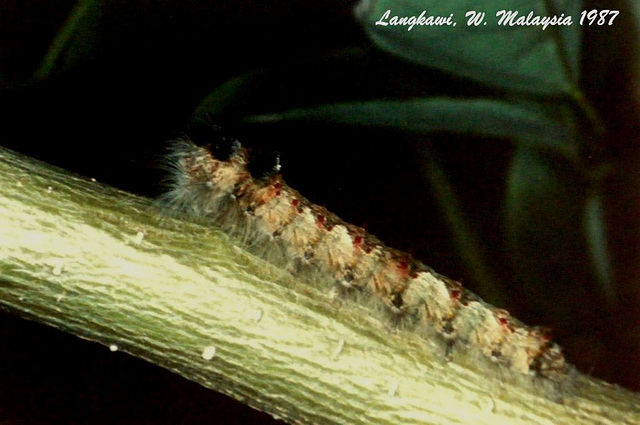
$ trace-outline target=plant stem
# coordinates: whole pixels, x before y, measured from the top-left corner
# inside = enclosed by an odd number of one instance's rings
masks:
[[[216,228],[167,216],[148,201],[0,148],[0,307],[147,360],[292,423],[407,424],[430,423],[517,424],[544,423],[553,424],[640,423],[640,399],[639,395],[578,375],[576,389],[563,397],[561,404],[535,391],[532,385],[502,380],[491,365],[462,365],[437,355],[427,339],[390,327],[389,323],[372,316],[365,306],[335,300],[323,290],[299,281],[244,252]]]

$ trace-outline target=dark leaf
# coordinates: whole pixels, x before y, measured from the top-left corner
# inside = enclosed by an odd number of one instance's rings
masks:
[[[405,59],[500,88],[538,94],[575,94],[577,90],[581,35],[581,26],[577,23],[582,7],[582,1],[543,0],[517,0],[508,2],[492,0],[473,4],[467,1],[403,0],[363,0],[357,8],[358,15],[369,37],[382,49]],[[499,17],[495,14],[503,9],[519,12],[526,17],[530,11],[536,16],[571,16],[573,24],[566,26],[549,26],[543,30],[541,26],[512,26],[498,25]],[[425,16],[451,16],[455,26],[414,26],[410,31],[408,26],[376,25],[389,9],[390,15],[383,22],[389,23],[393,16],[404,17],[419,16],[425,10]],[[469,18],[464,15],[473,10],[485,13],[483,22],[478,26],[466,24]]]
[[[576,130],[572,123],[572,114],[558,104],[548,108],[542,105],[487,99],[463,99],[442,97],[442,98],[420,98],[411,100],[358,102],[326,105],[305,109],[297,109],[280,113],[251,116],[246,119],[252,122],[271,122],[300,120],[396,129],[416,133],[428,133],[441,132],[473,135],[482,137],[507,138],[523,144],[534,144],[540,148],[545,147],[563,156],[573,158],[578,154],[574,141]]]

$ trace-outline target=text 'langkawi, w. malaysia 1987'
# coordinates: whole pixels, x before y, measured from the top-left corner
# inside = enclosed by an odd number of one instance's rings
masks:
[[[531,11],[524,13],[513,10],[499,10],[493,16],[482,11],[471,10],[464,13],[466,27],[482,27],[488,24],[507,27],[538,27],[545,31],[549,26],[570,26],[577,22],[581,25],[612,25],[620,11],[605,9],[600,10],[594,9],[592,10],[585,10],[580,13],[579,18],[564,14],[552,15],[542,15]],[[406,27],[407,31],[411,31],[415,26],[438,27],[456,27],[457,22],[453,13],[446,15],[431,15],[424,9],[419,15],[403,16],[393,15],[392,11],[388,8],[375,23],[376,26],[395,26]]]

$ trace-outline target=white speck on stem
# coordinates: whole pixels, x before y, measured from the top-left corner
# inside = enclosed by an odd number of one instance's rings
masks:
[[[253,315],[253,319],[255,322],[256,323],[260,322],[261,319],[263,315],[263,310],[259,308],[257,309],[256,309],[254,314]]]
[[[344,339],[340,339],[338,343],[338,345],[332,356],[332,359],[337,359],[337,358],[341,353],[343,349],[345,344],[345,340]]]
[[[64,268],[64,263],[60,260],[56,260],[52,265],[52,273],[57,276],[61,275]]]
[[[49,194],[53,192],[53,188],[52,186],[48,186],[47,190],[47,194],[48,192]]]
[[[134,239],[133,240],[134,243],[139,245],[140,244],[141,244],[144,238],[144,234],[142,231],[138,231]]]
[[[116,352],[118,350],[118,346],[115,344],[111,344],[109,347],[110,351],[112,352]]]
[[[397,382],[393,381],[392,381],[387,394],[389,395],[387,396],[393,397],[395,396],[398,389],[398,385]]]
[[[208,346],[207,348],[206,346],[202,353],[202,357],[206,360],[212,360],[216,353],[216,348],[213,346]]]
[[[329,299],[333,301],[340,298],[340,292],[336,289],[338,288],[332,288],[329,292]]]

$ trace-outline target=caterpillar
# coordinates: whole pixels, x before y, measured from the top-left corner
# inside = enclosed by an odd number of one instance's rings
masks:
[[[223,160],[216,157],[210,148],[199,146],[185,137],[173,141],[167,158],[170,164],[169,190],[162,197],[171,207],[192,214],[209,218],[229,232],[242,239],[246,245],[257,247],[267,244],[276,248],[268,251],[280,253],[267,259],[285,268],[294,275],[316,275],[331,280],[338,289],[366,294],[380,302],[388,312],[410,322],[414,329],[419,329],[444,341],[446,356],[459,345],[520,375],[536,377],[556,383],[561,382],[567,377],[571,369],[559,347],[544,328],[527,326],[513,317],[506,311],[489,305],[459,283],[438,274],[408,254],[389,247],[362,228],[346,223],[322,206],[315,205],[285,183],[279,172],[256,178],[248,171],[249,152],[236,141],[229,157]]]

